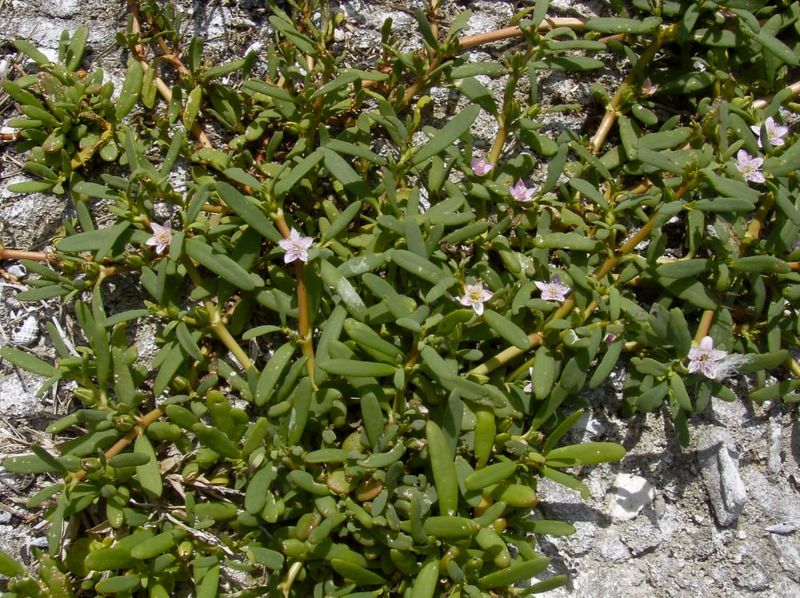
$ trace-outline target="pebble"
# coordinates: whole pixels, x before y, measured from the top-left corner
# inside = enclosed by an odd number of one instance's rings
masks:
[[[794,521],[784,522],[765,528],[765,532],[766,531],[772,534],[785,535],[789,535],[800,529],[800,522]]]
[[[701,465],[703,478],[711,503],[714,514],[719,525],[723,527],[728,527],[736,522],[747,500],[747,494],[745,486],[739,473],[738,456],[735,451],[734,444],[729,432],[722,428],[715,427],[702,430],[699,436],[698,445],[698,459]]]
[[[615,479],[608,501],[609,514],[614,520],[625,521],[633,519],[640,513],[643,508],[651,503],[655,497],[655,489],[645,478],[627,473],[619,473]]]

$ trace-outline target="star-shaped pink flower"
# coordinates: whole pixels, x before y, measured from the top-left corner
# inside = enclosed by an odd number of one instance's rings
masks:
[[[727,352],[720,350],[714,349],[714,340],[709,336],[704,336],[697,347],[692,347],[689,351],[688,357],[689,361],[688,366],[689,373],[699,372],[708,378],[712,379],[716,379],[718,374],[718,367],[723,359],[727,356]]]
[[[764,161],[762,157],[754,157],[744,150],[737,151],[737,168],[747,182],[764,183],[766,179],[763,174],[762,169]]]
[[[495,166],[493,163],[489,162],[483,157],[479,158],[474,156],[471,160],[471,168],[475,175],[480,176],[484,176],[491,172]]]
[[[536,193],[535,188],[528,188],[522,180],[518,180],[515,185],[509,187],[509,192],[516,201],[523,203],[530,202]]]
[[[541,292],[541,296],[542,300],[563,302],[571,291],[571,288],[561,282],[559,276],[554,276],[550,282],[538,281],[534,281],[534,283]]]
[[[285,250],[284,261],[287,264],[297,260],[304,262],[308,262],[308,251],[313,243],[313,237],[303,237],[292,227],[289,237],[281,240],[278,243],[281,248]]]
[[[153,234],[145,243],[149,246],[155,246],[155,250],[157,254],[162,254],[170,245],[172,238],[172,230],[170,221],[167,221],[162,225],[153,222],[149,223]]]
[[[774,147],[784,146],[785,142],[784,138],[788,133],[790,128],[778,124],[771,116],[764,121],[763,126],[766,130],[769,143]],[[757,136],[760,144],[762,143],[761,138],[762,125],[754,125],[750,128]]]
[[[484,303],[492,298],[493,294],[483,286],[482,282],[479,281],[473,284],[466,284],[464,288],[464,295],[458,298],[459,302],[465,306],[471,307],[477,315],[482,315],[484,311]]]

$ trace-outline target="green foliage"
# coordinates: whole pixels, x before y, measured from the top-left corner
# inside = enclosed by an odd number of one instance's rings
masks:
[[[580,416],[584,389],[602,387],[615,369],[625,369],[625,407],[630,411],[665,410],[685,444],[687,418],[714,398],[733,399],[725,377],[741,372],[754,374],[753,400],[797,400],[798,367],[786,348],[798,345],[800,195],[797,186],[798,147],[792,134],[774,134],[797,49],[796,16],[769,5],[719,10],[716,4],[638,2],[625,18],[596,18],[579,27],[538,28],[548,11],[544,1],[516,15],[525,41],[488,62],[468,63],[457,35],[470,15],[459,15],[448,32],[437,32],[423,10],[416,14],[424,52],[403,52],[388,22],[382,30],[383,56],[373,70],[347,69],[328,47],[342,18],[306,0],[290,15],[273,8],[274,42],[265,51],[266,72],[257,71],[254,55],[216,66],[205,63],[202,39],[180,40],[180,14],[167,3],[142,2],[141,15],[186,65],[175,78],[167,61],[140,62],[137,45],[151,43],[132,27],[119,38],[131,52],[119,102],[101,70],[81,72],[87,30],[64,37],[58,62],[52,63],[27,41],[16,42],[39,70],[4,85],[24,116],[10,123],[21,130],[33,180],[11,188],[20,194],[51,189],[72,200],[77,217],[66,220],[54,270],[28,261],[37,278],[19,299],[63,298],[71,302],[87,343],[70,352],[52,327],[55,366],[14,347],[0,348],[0,357],[56,382],[73,381],[81,408],[49,426],[48,433],[80,432],[60,444],[58,456],[40,450],[3,461],[9,472],[56,473],[65,479],[30,499],[47,510],[49,555],[40,557],[39,577],[9,581],[11,595],[235,595],[336,596],[387,593],[401,596],[532,594],[566,583],[555,575],[522,590],[514,585],[544,573],[549,561],[536,551],[532,534],[566,535],[575,531],[570,523],[530,518],[542,475],[588,496],[575,468],[623,458],[623,447],[606,442],[560,445]],[[611,135],[546,134],[547,111],[538,99],[538,70],[590,71],[605,66],[611,54],[635,65],[613,98],[601,90]],[[135,275],[149,297],[139,309],[109,314],[101,290],[108,279]],[[487,115],[498,122],[501,143],[486,156],[495,168],[481,174],[472,136],[475,121]],[[159,321],[158,352],[147,369],[126,334],[145,317]],[[461,109],[441,126],[431,125],[429,89],[436,84],[458,93]],[[547,162],[545,181],[527,196],[535,159]],[[0,552],[1,574],[22,576],[21,566]],[[237,593],[226,580],[231,569],[247,575],[247,587]],[[160,103],[155,97],[165,71],[174,85]],[[480,76],[506,83],[494,96]],[[211,147],[203,130],[211,127],[224,138]],[[752,95],[774,95],[772,102],[752,103]],[[694,61],[672,59],[677,47]],[[767,385],[767,370],[784,378]],[[171,214],[164,231],[157,214]]]

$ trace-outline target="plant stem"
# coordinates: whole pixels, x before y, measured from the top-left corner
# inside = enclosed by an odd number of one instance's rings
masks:
[[[706,336],[716,314],[716,310],[705,310],[702,315],[693,340],[698,343]]]
[[[286,598],[290,596],[292,585],[299,574],[303,565],[302,561],[294,561],[291,566],[284,581],[278,586]]]
[[[796,81],[783,89],[787,89],[791,92],[789,97],[800,95],[800,81]],[[752,105],[753,109],[762,109],[767,107],[771,101],[771,97],[767,99],[761,99],[754,101]]]
[[[105,456],[108,460],[120,453],[134,440],[147,429],[149,425],[159,419],[164,413],[164,408],[160,406],[150,411],[143,417],[138,420],[137,425],[130,430],[112,446],[105,451]],[[83,480],[87,474],[86,470],[81,469],[74,474],[74,480],[79,481]]]
[[[644,69],[650,62],[660,48],[663,42],[672,36],[675,30],[674,25],[661,30],[656,37],[645,50],[616,92],[606,108],[606,111],[598,128],[590,143],[590,149],[595,155],[600,151],[619,114],[625,99]]]
[[[2,248],[0,251],[0,260],[26,260],[52,263],[56,263],[60,260],[55,255],[51,253]]]
[[[139,35],[141,31],[139,6],[137,0],[129,0],[129,8],[131,15],[131,30],[134,34]],[[198,123],[194,123],[191,130],[192,133],[199,145],[205,148],[210,148],[213,146],[202,128]],[[170,103],[172,99],[172,93],[170,87],[165,84],[161,78],[155,76],[154,83],[159,93],[166,103]],[[139,43],[135,43],[133,49],[133,53],[145,72],[151,68],[146,58],[144,47]],[[188,71],[178,58],[171,55],[173,59],[169,62],[177,67],[181,75],[187,75]]]
[[[237,341],[230,333],[224,323],[214,302],[209,299],[204,299],[203,304],[209,318],[209,327],[215,335],[235,357],[245,371],[254,366],[248,355]],[[190,259],[185,255],[182,261],[193,283],[197,287],[201,287],[203,282],[196,268]]]
[[[459,38],[459,45],[462,50],[476,47],[484,44],[522,36],[525,35],[519,26],[513,26],[485,33],[468,36]],[[585,30],[585,21],[577,18],[546,18],[538,25],[538,30],[544,32],[560,27],[566,27],[576,31],[581,31]]]
[[[296,292],[298,304],[298,325],[301,338],[301,350],[307,358],[306,368],[313,390],[317,389],[315,381],[315,358],[310,320],[307,289],[304,280],[304,266],[302,261],[298,260],[294,262],[296,285]],[[285,238],[290,237],[290,230],[282,214],[278,212],[273,218],[280,233]]]
[[[642,241],[649,235],[659,216],[658,209],[650,218],[614,255],[610,255],[592,274],[594,278],[599,280],[608,274],[618,263],[620,258],[629,253]],[[504,350],[470,371],[471,374],[480,375],[485,375],[524,353],[526,351],[513,346]],[[574,296],[571,295],[547,318],[547,322],[558,319],[562,319],[571,312],[575,305]],[[532,347],[540,345],[543,339],[543,334],[537,331],[529,334],[528,338]],[[679,199],[689,188],[689,183],[685,183],[676,191],[675,199]],[[584,321],[592,314],[587,309],[583,316]]]
[[[493,164],[498,164],[505,142],[507,135],[507,130],[505,122],[505,116],[498,119],[499,130],[492,147],[487,157],[487,161]]]
[[[769,192],[761,203],[752,221],[749,225],[742,241],[742,251],[755,241],[758,240],[766,218],[774,205],[774,192]]]

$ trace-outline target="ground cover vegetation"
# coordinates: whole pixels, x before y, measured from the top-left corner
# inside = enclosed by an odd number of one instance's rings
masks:
[[[4,360],[44,377],[44,388],[71,383],[77,409],[47,428],[61,440],[56,453],[40,449],[2,461],[9,472],[49,474],[52,481],[29,500],[51,524],[34,573],[6,554],[0,556],[8,596],[379,596],[522,596],[546,591],[567,581],[547,574],[548,559],[537,552],[536,535],[570,534],[571,523],[537,517],[537,481],[544,476],[586,495],[579,468],[623,457],[623,447],[609,442],[564,443],[586,404],[582,391],[602,387],[613,369],[625,369],[625,413],[661,410],[681,443],[689,443],[689,419],[715,400],[734,400],[733,381],[746,381],[752,401],[797,401],[800,276],[800,194],[796,178],[800,149],[790,128],[796,108],[800,4],[754,0],[611,3],[608,17],[585,20],[559,16],[542,0],[524,6],[505,30],[465,36],[470,16],[432,0],[417,10],[419,48],[408,50],[385,23],[380,58],[375,64],[349,64],[333,48],[344,17],[319,0],[271,5],[272,43],[235,61],[217,65],[205,57],[203,39],[185,36],[180,11],[168,3],[133,0],[119,42],[128,71],[119,91],[86,57],[87,29],[64,35],[57,61],[22,39],[15,46],[27,58],[3,86],[20,113],[11,122],[31,180],[12,186],[13,192],[55,192],[75,207],[50,253],[1,249],[28,269],[19,301],[59,299],[72,305],[86,342],[72,347],[50,322],[51,362],[9,344],[0,350]],[[627,73],[616,90],[594,86],[597,110],[583,131],[547,131],[549,118],[577,107],[546,104],[538,82],[551,70],[587,76],[614,63]],[[137,280],[145,297],[140,307],[111,313],[108,281]],[[144,364],[129,334],[144,320],[158,322],[159,353]],[[494,119],[497,136],[486,148],[473,143],[477,118]],[[431,90],[446,88],[456,109],[434,118]],[[494,60],[470,61],[472,48],[491,50]]]

